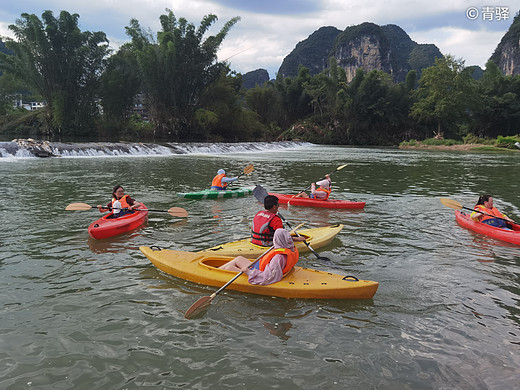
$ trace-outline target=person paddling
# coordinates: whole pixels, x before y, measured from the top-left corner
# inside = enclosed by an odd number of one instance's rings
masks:
[[[281,218],[278,214],[279,204],[279,199],[273,195],[267,195],[264,199],[264,210],[259,211],[255,216],[252,223],[251,242],[256,245],[268,247],[273,245],[273,237],[276,230],[283,228],[283,223]],[[304,241],[306,237],[298,237],[294,236],[292,240],[297,242]]]
[[[483,195],[479,197],[479,198],[475,206],[475,211],[471,213],[470,217],[477,222],[481,222],[488,225],[501,228],[508,228],[507,223],[503,219],[513,222],[510,218],[503,214],[496,208],[494,207],[493,198],[489,195]],[[488,214],[490,215],[484,215],[483,213]]]
[[[216,176],[214,177],[212,181],[211,190],[226,190],[227,184],[235,181],[238,180],[238,177],[234,177],[230,178],[226,177],[226,173],[224,169],[219,169]]]
[[[299,258],[299,253],[293,242],[293,238],[289,231],[282,228],[275,231],[273,239],[273,249],[263,256],[251,267],[252,264],[250,260],[242,256],[238,256],[227,263],[219,267],[219,268],[236,272],[243,272],[247,274],[249,283],[260,285],[266,285],[276,283],[289,273],[296,264]]]
[[[304,192],[299,193],[294,197],[309,198],[320,200],[326,200],[329,198],[331,191],[331,181],[329,173],[327,174],[324,179],[317,182],[311,184],[311,194],[309,195]],[[316,185],[320,186],[316,189]]]
[[[97,207],[101,213],[109,211],[112,209],[113,212],[111,218],[117,218],[126,214],[129,214],[134,212],[133,210],[142,206],[142,203],[138,202],[134,199],[129,196],[130,195],[125,195],[123,187],[119,185],[113,186],[112,195],[113,197],[111,202],[110,202],[105,206],[97,205]]]

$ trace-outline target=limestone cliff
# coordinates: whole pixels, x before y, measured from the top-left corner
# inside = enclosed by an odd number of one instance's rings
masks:
[[[330,27],[318,34],[319,30],[297,45],[295,49],[285,58],[278,72],[285,77],[297,75],[297,70],[299,63],[310,69],[311,74],[319,73],[328,66],[330,56],[334,57],[339,65],[345,69],[349,82],[354,77],[357,69],[362,68],[366,71],[379,70],[389,73],[397,83],[404,81],[408,72],[413,69],[420,75],[423,68],[433,65],[435,57],[442,57],[442,54],[434,44],[421,45],[411,40],[404,30],[395,25],[378,26],[372,23],[363,23],[356,26],[347,27],[344,31],[336,34],[337,29]],[[315,50],[312,57],[309,55],[310,49],[320,47],[319,55]],[[326,47],[331,49],[326,51]],[[320,41],[316,41],[319,37]],[[305,52],[302,48],[306,48]]]
[[[511,26],[498,45],[490,59],[494,62],[505,75],[511,76],[520,74],[520,14],[517,14]]]

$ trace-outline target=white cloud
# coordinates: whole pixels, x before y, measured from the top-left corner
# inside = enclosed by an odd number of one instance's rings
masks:
[[[368,3],[363,0],[317,0],[291,3],[301,5],[291,14],[287,8],[289,3],[279,4],[266,0],[260,6],[257,0],[193,0],[181,2],[177,0],[91,0],[87,2],[64,0],[25,0],[5,2],[0,11],[0,34],[12,36],[7,28],[22,12],[33,13],[40,16],[44,9],[51,9],[57,17],[62,9],[80,15],[80,27],[85,30],[106,32],[114,49],[130,39],[125,35],[125,27],[132,18],[138,19],[142,27],[149,28],[156,33],[160,28],[159,17],[169,7],[177,17],[183,17],[197,26],[204,16],[211,13],[217,15],[219,19],[209,30],[210,35],[218,32],[225,22],[235,16],[240,16],[241,20],[231,29],[219,52],[219,59],[228,59],[232,69],[243,73],[260,68],[267,69],[273,78],[283,60],[298,43],[323,26],[333,26],[341,30],[365,22],[372,22],[380,25],[395,24],[401,27],[418,43],[434,43],[445,54],[451,54],[466,61],[466,65],[484,65],[511,24],[516,10],[510,8],[510,20],[499,23],[469,22],[465,12],[470,4],[463,0],[414,1],[404,0],[388,0],[376,3]]]
[[[495,32],[483,30],[476,31],[472,31],[454,28],[439,28],[410,34],[413,40],[419,43],[434,43],[440,49],[443,54],[451,54],[457,59],[462,58],[465,62],[465,66],[478,65],[484,69],[487,61],[493,53],[504,34],[503,32]]]

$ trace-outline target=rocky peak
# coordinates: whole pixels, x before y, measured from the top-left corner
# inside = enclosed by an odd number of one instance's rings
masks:
[[[506,76],[520,75],[520,13],[517,13],[511,26],[500,42],[490,58]]]
[[[333,27],[322,28],[297,45],[295,49],[285,58],[279,71],[283,77],[296,76],[298,67],[301,64],[310,70],[311,75],[316,74],[327,68],[331,56],[335,58],[338,65],[345,69],[348,81],[352,81],[357,69],[362,68],[366,71],[379,70],[389,73],[397,83],[404,81],[408,72],[413,69],[417,72],[419,77],[423,68],[433,65],[436,57],[443,57],[440,51],[434,44],[420,45],[410,39],[407,33],[398,26],[394,25],[381,26],[367,22],[359,25],[347,27],[342,33]]]
[[[367,72],[374,70],[382,70],[388,73],[392,73],[392,66],[390,62],[390,55],[389,44],[380,27],[371,23],[362,23],[364,24],[347,29],[337,37],[334,49],[333,55],[336,59],[339,66],[345,69],[348,81],[351,81],[354,77],[358,68],[362,68]]]

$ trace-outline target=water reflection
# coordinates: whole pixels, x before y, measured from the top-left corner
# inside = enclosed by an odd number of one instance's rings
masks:
[[[0,196],[0,210],[4,228],[0,233],[0,292],[5,302],[1,318],[0,389],[31,382],[33,387],[74,388],[176,387],[209,388],[220,382],[224,387],[303,388],[452,388],[485,389],[514,388],[520,380],[520,362],[517,351],[520,344],[520,247],[475,234],[457,225],[452,211],[442,206],[437,198],[448,197],[471,204],[493,179],[493,193],[501,208],[514,220],[520,217],[517,170],[520,165],[520,153],[503,156],[463,153],[449,153],[315,146],[306,150],[205,156],[135,157],[0,161],[0,167],[4,196]],[[190,201],[177,198],[174,192],[206,187],[224,160],[232,172],[252,162],[256,167],[252,177],[243,176],[244,185],[278,182],[277,192],[292,193],[348,161],[349,166],[333,176],[335,198],[344,199],[355,197],[368,203],[363,211],[320,210],[294,206],[282,207],[282,213],[294,226],[303,221],[308,228],[340,223],[346,225],[330,245],[318,251],[332,260],[324,263],[311,254],[302,256],[302,262],[314,268],[381,282],[373,301],[352,301],[281,299],[224,290],[199,320],[184,320],[184,312],[200,298],[217,290],[163,274],[136,248],[141,245],[195,251],[249,236],[251,219],[263,207],[254,197],[216,201]],[[87,225],[98,216],[89,212],[65,213],[64,206],[75,201],[97,204],[107,196],[107,189],[119,182],[131,184],[132,195],[154,208],[165,210],[176,205],[187,209],[191,217],[181,220],[151,215],[147,226],[126,235],[98,241],[87,238]]]
[[[282,323],[277,322],[271,323],[272,322],[263,321],[262,323],[264,327],[268,330],[271,335],[274,335],[278,337],[282,340],[286,341],[291,337],[286,334],[293,327],[292,323],[288,322],[280,322]]]
[[[120,235],[113,237],[98,240],[93,238],[89,236],[87,241],[89,249],[94,253],[100,254],[103,253],[116,253],[127,250],[138,250],[139,248],[131,243],[138,237],[141,236],[140,231],[144,230],[146,226],[146,223],[131,232]]]

